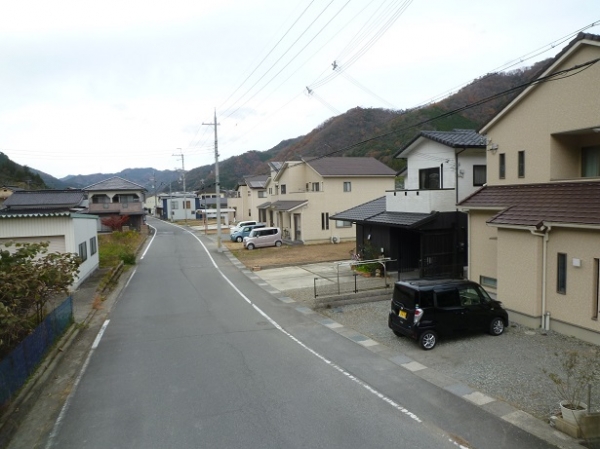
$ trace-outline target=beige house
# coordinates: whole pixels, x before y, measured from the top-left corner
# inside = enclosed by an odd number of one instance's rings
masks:
[[[234,222],[253,220],[258,220],[258,206],[267,200],[267,191],[265,187],[270,175],[258,175],[256,176],[245,176],[243,181],[239,182],[234,193],[233,197],[227,199],[227,204],[229,208],[235,209]],[[276,172],[281,167],[281,163],[270,163],[271,170]]]
[[[373,158],[353,157],[324,157],[285,162],[278,168],[272,165],[271,175],[265,182],[266,197],[258,207],[258,220],[281,228],[285,240],[300,242],[307,244],[315,243],[336,242],[355,239],[355,230],[351,222],[330,220],[330,216],[355,206],[377,198],[385,191],[394,189],[396,171]]]
[[[536,82],[529,86],[479,132],[487,136],[487,185],[458,204],[460,208],[469,213],[469,278],[481,283],[509,309],[511,320],[535,327],[550,329],[600,345],[600,62],[600,36],[581,33],[562,50],[543,71]]]

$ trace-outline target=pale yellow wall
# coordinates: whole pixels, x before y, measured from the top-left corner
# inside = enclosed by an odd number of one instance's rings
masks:
[[[552,319],[568,322],[573,324],[600,333],[600,321],[592,319],[592,310],[595,297],[594,291],[596,275],[594,271],[594,258],[600,258],[600,234],[596,231],[589,230],[558,228],[551,228],[548,244],[548,256],[547,309],[551,314]],[[557,280],[557,256],[558,252],[567,254],[566,294],[560,294],[556,292]],[[580,267],[573,266],[574,257],[582,262]]]
[[[564,149],[564,138],[561,143],[551,135],[600,126],[600,64],[596,64],[570,77],[541,84],[535,87],[504,115],[482,130],[493,143],[499,145],[496,154],[488,150],[488,185],[548,182],[552,180],[579,177],[579,148]],[[582,50],[566,59],[554,71],[569,68],[575,65],[600,57],[600,46],[586,46]],[[518,151],[525,150],[525,178],[517,177]],[[499,179],[498,162],[500,153],[506,153],[506,179]],[[596,143],[600,144],[600,134],[591,137]]]
[[[543,241],[542,237],[536,236],[525,230],[504,229],[500,228],[498,232],[498,247],[497,262],[498,282],[497,299],[501,301],[506,308],[531,317],[541,317],[542,310],[541,306],[542,290]]]
[[[249,189],[246,185],[238,186],[239,198],[228,198],[227,205],[228,203],[228,208],[236,208],[236,216],[235,218],[236,222],[250,220],[248,212],[249,206],[249,202],[248,193]]]
[[[480,282],[480,276],[484,276],[498,279],[497,266],[497,229],[492,227],[487,226],[486,222],[496,213],[488,211],[476,211],[472,210],[468,212],[469,222],[469,278],[476,282]],[[485,288],[490,294],[495,294],[496,290],[486,285]]]

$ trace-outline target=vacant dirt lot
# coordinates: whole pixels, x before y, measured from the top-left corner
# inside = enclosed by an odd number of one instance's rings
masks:
[[[235,257],[247,267],[251,269],[255,267],[266,268],[271,268],[280,266],[301,265],[312,263],[334,261],[346,260],[350,259],[350,251],[355,248],[355,242],[344,242],[337,244],[299,245],[263,248],[251,250],[247,250],[243,248],[243,244],[229,241],[227,234],[223,240],[223,244],[228,248]]]

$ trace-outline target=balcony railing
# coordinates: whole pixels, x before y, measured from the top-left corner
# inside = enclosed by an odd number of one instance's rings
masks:
[[[441,189],[437,190],[399,190],[386,193],[386,210],[389,212],[401,212],[430,213],[433,211],[451,211],[456,210],[456,197],[455,189]]]
[[[142,212],[143,208],[143,204],[140,202],[128,202],[124,203],[93,203],[89,204],[89,212],[94,213],[94,212],[101,213],[113,212],[117,212],[125,214],[132,213],[137,213]]]

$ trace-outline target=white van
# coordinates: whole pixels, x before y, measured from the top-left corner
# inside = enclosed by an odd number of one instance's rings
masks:
[[[250,233],[248,237],[244,237],[244,247],[250,250],[261,247],[272,246],[280,247],[282,245],[281,232],[279,228],[273,227],[263,227],[265,228],[253,229]]]
[[[256,221],[242,221],[233,226],[230,226],[230,234],[232,234],[242,229],[243,227],[258,224],[258,222]]]

